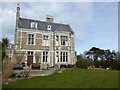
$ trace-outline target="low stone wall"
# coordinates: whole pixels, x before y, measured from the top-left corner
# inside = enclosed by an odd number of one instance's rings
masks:
[[[20,77],[27,77],[40,76],[45,76],[52,75],[54,72],[55,74],[56,68],[51,68],[47,70],[13,70],[13,74],[14,72],[15,76]]]

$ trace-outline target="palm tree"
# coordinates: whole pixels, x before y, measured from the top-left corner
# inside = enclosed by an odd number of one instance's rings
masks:
[[[7,38],[2,38],[2,61],[6,56],[7,58],[7,50],[9,43],[9,39]]]

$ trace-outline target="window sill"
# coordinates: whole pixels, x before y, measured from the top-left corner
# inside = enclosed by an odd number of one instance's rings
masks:
[[[28,45],[37,45],[35,44],[25,44]]]

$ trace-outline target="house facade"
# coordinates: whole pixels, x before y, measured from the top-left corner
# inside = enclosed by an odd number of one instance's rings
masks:
[[[20,8],[18,5],[16,15],[16,23],[15,38],[14,54],[17,60],[17,62],[22,63],[24,63],[29,66],[35,63],[39,63],[40,65],[45,64],[49,65],[49,67],[64,65],[68,66],[69,65],[75,65],[77,58],[76,60],[76,55],[74,45],[74,33],[70,26],[70,25],[58,23],[55,23],[52,16],[48,15],[47,14],[46,21],[35,20],[31,19],[23,18],[20,17]]]

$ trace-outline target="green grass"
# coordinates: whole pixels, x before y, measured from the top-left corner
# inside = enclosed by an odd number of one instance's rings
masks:
[[[64,71],[60,74],[55,74],[50,76],[38,77],[34,77],[29,79],[19,80],[13,84],[5,85],[3,85],[3,88],[118,88],[118,71],[110,70],[93,70],[77,69],[68,69]]]

